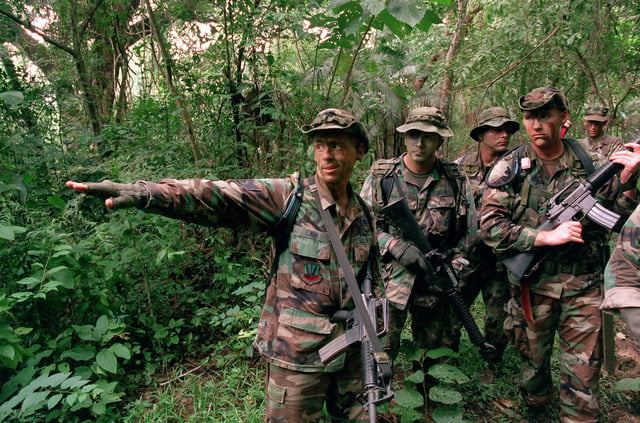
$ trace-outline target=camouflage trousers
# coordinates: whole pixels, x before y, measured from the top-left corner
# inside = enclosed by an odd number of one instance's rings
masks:
[[[325,405],[332,422],[368,422],[367,413],[362,403],[358,400],[357,396],[362,390],[362,381],[359,348],[349,348],[345,367],[340,372],[326,373],[309,373],[290,370],[272,364],[268,365],[267,386],[267,402],[266,421],[270,423],[280,423],[319,422]]]
[[[550,364],[555,334],[557,330],[561,352],[560,418],[563,423],[598,422],[600,412],[595,393],[598,388],[599,373],[602,361],[601,316],[599,309],[602,297],[600,286],[587,291],[580,295],[556,299],[531,292],[530,296],[532,311],[535,323],[532,327],[523,316],[520,287],[511,286],[512,297],[507,306],[507,317],[505,323],[505,329],[509,339],[515,346],[522,358],[520,390],[527,405],[547,405],[552,399],[552,382]]]
[[[485,307],[484,328],[484,335],[485,341],[495,347],[494,353],[489,357],[494,364],[501,361],[505,349],[508,344],[508,340],[504,330],[504,323],[506,316],[506,305],[510,297],[510,285],[505,272],[497,270],[495,258],[487,257],[483,264],[471,273],[464,276],[464,281],[461,285],[462,294],[468,307],[472,305],[477,296],[481,293]]]
[[[390,318],[388,334],[388,339],[391,358],[395,360],[399,352],[401,340],[401,334],[409,313],[412,315],[411,326],[412,337],[417,346],[426,350],[444,347],[458,351],[461,332],[461,324],[447,299],[443,296],[433,305],[428,307],[411,303],[403,310],[390,306]]]

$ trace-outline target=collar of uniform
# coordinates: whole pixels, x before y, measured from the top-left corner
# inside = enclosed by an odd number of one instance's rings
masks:
[[[347,194],[349,198],[349,202],[347,204],[347,209],[344,214],[346,220],[350,222],[356,217],[363,215],[363,211],[358,203],[351,185],[350,182],[347,186]],[[326,210],[335,205],[337,205],[324,181],[316,177],[315,180],[315,185],[319,194],[322,208]]]
[[[558,157],[560,169],[566,169],[570,168],[572,161],[573,156],[571,151],[571,147],[565,142],[563,142],[564,149],[561,155]],[[542,160],[537,154],[533,148],[530,143],[527,143],[525,149],[524,156],[530,157],[532,161],[536,162],[539,166],[542,162]]]
[[[437,180],[441,179],[440,173],[438,171],[440,160],[437,157],[432,168],[427,175],[433,180]],[[396,166],[396,170],[401,176],[403,171],[412,172],[407,168],[404,162],[404,158],[408,153],[404,152],[400,157],[400,162],[401,166]]]

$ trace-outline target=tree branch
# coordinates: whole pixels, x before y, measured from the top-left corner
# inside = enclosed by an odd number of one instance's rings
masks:
[[[66,52],[74,57],[77,55],[77,52],[69,47],[64,45],[48,36],[30,23],[25,22],[16,16],[9,12],[0,8],[0,14],[5,16],[19,25],[36,34],[44,39],[48,43]]]

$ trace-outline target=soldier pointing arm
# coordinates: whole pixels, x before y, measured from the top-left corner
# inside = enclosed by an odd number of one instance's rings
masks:
[[[370,250],[376,248],[375,228],[357,198],[349,181],[356,163],[367,152],[369,144],[364,127],[351,113],[338,109],[328,109],[320,112],[310,125],[305,125],[302,129],[312,143],[316,168],[315,176],[299,181],[295,178],[215,181],[196,179],[166,179],[157,183],[142,181],[131,184],[121,184],[105,181],[98,183],[67,182],[67,186],[80,192],[104,198],[106,206],[111,209],[133,207],[174,218],[205,225],[247,229],[256,232],[271,232],[282,215],[287,201],[297,184],[303,184],[304,194],[286,248],[278,258],[277,269],[269,283],[254,347],[268,363],[267,402],[267,421],[318,421],[325,405],[333,420],[366,421],[366,411],[356,397],[361,388],[360,351],[357,345],[347,348],[325,364],[319,357],[319,349],[345,332],[344,322],[334,322],[331,318],[336,311],[353,309],[354,305],[328,238],[326,228],[319,214],[319,207],[329,210],[337,228],[348,259],[356,275],[367,264]],[[382,288],[375,269],[373,292],[380,297]]]

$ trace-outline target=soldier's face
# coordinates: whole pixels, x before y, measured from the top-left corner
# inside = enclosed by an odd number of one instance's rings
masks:
[[[424,164],[434,160],[437,149],[441,146],[443,139],[439,134],[435,133],[418,131],[419,130],[410,130],[405,135],[405,144],[409,159],[419,164]]]
[[[506,125],[502,125],[502,126],[494,128],[490,128],[485,131],[480,137],[480,141],[491,154],[500,154],[508,149],[510,139],[512,134],[508,131]]]
[[[563,124],[568,118],[568,112],[559,110],[554,108],[548,108],[529,111],[524,111],[523,116],[523,122],[527,133],[532,144],[540,148],[545,148],[551,146],[560,142],[560,130]]]
[[[588,137],[592,139],[600,137],[604,133],[604,128],[607,122],[603,121],[584,120],[585,127]]]
[[[323,179],[327,185],[346,185],[350,178],[356,162],[362,158],[364,154],[364,145],[360,142],[356,148],[356,142],[353,137],[342,132],[336,132],[328,131],[325,133],[320,133],[314,137],[313,141],[314,149],[314,159],[316,163],[318,176]]]

